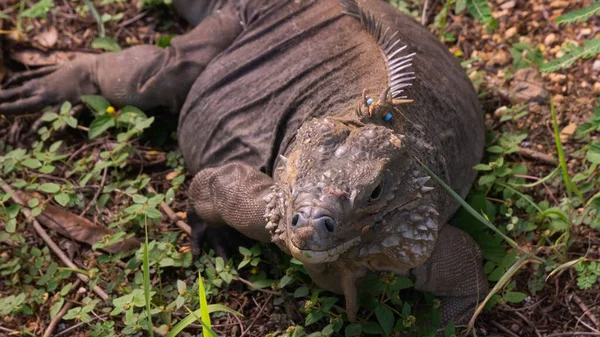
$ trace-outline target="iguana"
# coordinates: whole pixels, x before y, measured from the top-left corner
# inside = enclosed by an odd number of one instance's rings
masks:
[[[441,296],[443,319],[463,320],[488,290],[479,248],[465,232],[445,224],[458,206],[451,197],[429,179],[419,160],[465,197],[476,175],[472,167],[480,161],[484,142],[482,116],[475,91],[461,66],[440,42],[422,26],[380,0],[238,0],[206,1],[174,0],[175,8],[196,27],[187,34],[174,38],[168,48],[145,45],[76,60],[63,65],[26,72],[14,79],[20,86],[0,91],[0,113],[15,113],[69,100],[76,103],[82,94],[101,94],[117,106],[129,104],[145,109],[163,108],[180,113],[177,138],[189,170],[194,176],[188,194],[193,253],[199,254],[206,238],[221,254],[226,240],[224,228],[233,228],[247,237],[263,242],[275,242],[281,249],[303,262],[312,279],[322,288],[345,295],[348,318],[355,321],[358,307],[356,282],[366,274],[387,271],[413,278],[415,288]]]

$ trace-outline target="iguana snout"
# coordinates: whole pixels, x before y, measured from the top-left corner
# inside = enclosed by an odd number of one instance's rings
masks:
[[[332,213],[324,208],[318,207],[302,207],[293,214],[291,221],[291,229],[293,233],[292,240],[294,245],[302,249],[317,251],[327,250],[334,247],[336,243],[331,239],[336,229],[336,221]]]

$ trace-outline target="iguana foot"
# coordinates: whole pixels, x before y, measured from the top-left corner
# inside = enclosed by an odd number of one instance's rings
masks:
[[[456,324],[467,324],[475,311],[476,307],[482,299],[482,296],[466,296],[462,297],[447,297],[441,298],[441,319],[444,324],[452,320]]]
[[[61,65],[51,65],[49,66],[45,66],[37,69],[25,71],[12,75],[6,82],[4,85],[6,87],[17,85],[30,80],[48,75],[57,70]]]
[[[251,240],[243,236],[232,228],[226,225],[220,226],[213,226],[208,224],[204,221],[193,211],[187,211],[187,218],[192,231],[191,236],[191,241],[193,260],[196,261],[202,254],[205,242],[208,242],[210,247],[215,251],[216,255],[221,257],[227,261],[237,250],[238,246],[245,246],[247,247],[252,245]]]
[[[12,114],[24,112],[36,112],[46,106],[59,104],[67,100],[75,103],[79,101],[81,95],[97,93],[97,89],[92,78],[95,56],[86,56],[70,62],[60,65],[46,67],[17,74],[7,81],[6,85],[18,85],[17,87],[0,90],[0,114]]]

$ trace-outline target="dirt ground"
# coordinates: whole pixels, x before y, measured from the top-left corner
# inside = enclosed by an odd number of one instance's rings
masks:
[[[446,43],[450,51],[463,60],[473,60],[466,71],[476,84],[486,116],[486,124],[490,130],[528,131],[528,137],[521,145],[525,150],[514,156],[513,161],[521,161],[528,166],[530,175],[541,177],[551,172],[555,166],[547,164],[556,154],[548,104],[527,103],[528,115],[514,122],[499,122],[504,107],[514,106],[519,100],[513,96],[516,79],[510,69],[514,61],[511,49],[515,43],[526,43],[538,48],[545,59],[555,59],[561,46],[570,40],[575,42],[600,36],[600,17],[596,16],[585,23],[560,26],[553,21],[561,14],[591,4],[591,0],[490,0],[493,15],[498,21],[499,27],[492,31],[464,13],[449,16],[446,32],[454,33],[456,41]],[[577,288],[575,271],[567,270],[559,275],[551,278],[544,289],[519,304],[504,304],[482,314],[475,326],[478,334],[496,336],[600,336],[600,289],[597,284],[591,289],[584,291]],[[4,14],[12,18],[3,20],[3,36],[2,45],[4,64],[0,74],[4,79],[21,70],[65,62],[81,53],[96,53],[91,44],[98,31],[96,22],[91,16],[78,15],[74,3],[68,0],[56,0],[46,19],[33,19],[29,30],[21,34],[14,33],[17,0],[8,0],[0,4]],[[541,75],[541,79],[532,81],[534,95],[543,95],[545,90],[553,98],[564,139],[564,145],[569,167],[573,169],[582,164],[570,155],[582,146],[572,135],[574,126],[585,122],[593,111],[600,92],[600,56],[577,63],[568,69],[554,73]],[[189,28],[164,6],[140,11],[134,2],[117,2],[101,6],[96,0],[98,12],[114,15],[123,12],[123,19],[106,23],[106,36],[115,37],[122,47],[140,44],[153,44],[170,34],[182,34]],[[244,327],[248,336],[262,336],[278,328],[276,317],[281,314],[280,308],[272,305],[271,294],[263,292],[250,292],[241,287],[232,287],[229,294],[221,299],[245,314]],[[571,259],[585,255],[600,262],[600,234],[583,227],[573,228],[574,243],[569,252]],[[15,119],[0,119],[0,139],[7,143],[28,144],[24,136],[40,114],[32,114]],[[215,330],[224,332],[239,329],[237,321],[222,319],[215,324]],[[517,276],[518,285],[527,293],[527,282],[534,270],[527,268]],[[176,211],[184,211],[184,194],[180,193],[173,207]],[[165,175],[160,166],[152,171],[153,179],[164,179]],[[441,8],[440,1],[430,1],[435,5],[429,23]],[[291,309],[300,324],[304,319],[297,307]],[[546,194],[540,192],[540,198],[551,198]],[[561,190],[553,190],[557,196]],[[542,93],[535,91],[541,87]]]

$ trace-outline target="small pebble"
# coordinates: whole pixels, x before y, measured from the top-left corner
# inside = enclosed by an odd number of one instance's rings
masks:
[[[510,28],[506,30],[504,35],[506,39],[508,39],[512,37],[517,34],[517,27],[510,27]]]
[[[556,34],[552,33],[551,33],[547,35],[544,40],[544,44],[549,47],[551,45],[556,41]]]
[[[596,60],[595,60],[592,67],[595,72],[599,72],[600,74],[600,59]]]

